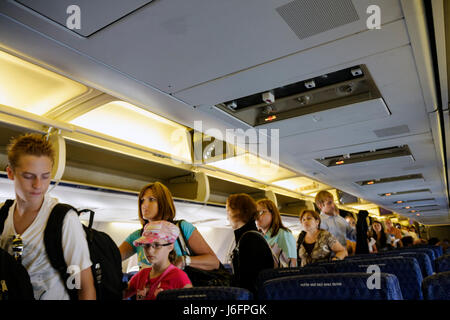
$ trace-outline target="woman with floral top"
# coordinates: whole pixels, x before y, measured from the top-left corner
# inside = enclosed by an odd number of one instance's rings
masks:
[[[320,217],[318,213],[313,210],[304,210],[300,215],[300,221],[306,234],[302,243],[299,249],[298,255],[301,260],[301,266],[322,261],[328,261],[334,252],[333,260],[342,260],[347,256],[347,252],[346,248],[342,246],[332,234],[325,230],[320,229]]]

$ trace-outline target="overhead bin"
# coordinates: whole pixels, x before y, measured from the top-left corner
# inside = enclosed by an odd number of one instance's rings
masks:
[[[312,202],[308,200],[304,200],[297,198],[292,197],[277,193],[275,193],[277,201],[278,208],[281,214],[285,215],[294,216],[298,216],[303,209],[307,209],[314,210],[314,206]]]
[[[267,197],[265,190],[261,189],[255,187],[242,184],[228,180],[226,180],[211,176],[208,176],[210,189],[210,193],[209,202],[218,204],[225,205],[227,199],[230,194],[245,193],[250,195],[256,200],[262,199]]]

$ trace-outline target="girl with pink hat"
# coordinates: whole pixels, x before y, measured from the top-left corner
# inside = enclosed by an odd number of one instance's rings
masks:
[[[124,300],[136,294],[136,300],[154,300],[159,292],[169,289],[186,288],[192,287],[191,282],[186,273],[172,264],[176,258],[176,254],[174,250],[174,243],[179,235],[179,228],[170,222],[169,221],[151,221],[145,225],[143,232],[141,237],[134,241],[134,245],[143,247],[147,260],[151,263],[151,267],[142,269],[130,279],[128,287],[124,293]]]

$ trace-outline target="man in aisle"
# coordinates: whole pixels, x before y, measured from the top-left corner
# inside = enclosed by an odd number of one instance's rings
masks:
[[[51,174],[54,163],[54,151],[50,142],[43,136],[39,134],[26,134],[13,140],[8,147],[8,165],[7,170],[8,178],[13,181],[16,198],[6,214],[3,230],[0,230],[0,247],[11,254],[15,253],[12,239],[21,239],[23,246],[20,260],[29,273],[35,299],[40,300],[69,300],[69,295],[58,271],[51,266],[44,244],[44,231],[51,211],[58,201],[46,194],[51,181]],[[75,285],[79,284],[78,299],[95,299],[96,295],[88,247],[85,234],[76,212],[70,210],[65,217],[62,230],[62,243],[65,261],[70,270],[79,270],[79,274],[74,274],[75,280]]]
[[[356,241],[356,229],[350,226],[348,222],[344,218],[339,215],[339,210],[335,204],[334,201],[333,195],[327,191],[320,191],[315,198],[315,203],[319,209],[320,213],[321,223],[320,228],[328,231],[337,238],[338,241],[346,248],[346,240]]]

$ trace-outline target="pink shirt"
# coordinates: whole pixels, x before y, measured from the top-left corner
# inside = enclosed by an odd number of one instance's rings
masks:
[[[129,292],[136,292],[136,300],[155,300],[158,293],[164,290],[182,288],[191,283],[191,282],[186,273],[180,269],[170,264],[168,272],[155,278],[150,279],[149,275],[152,269],[151,267],[142,269],[130,279],[129,286]],[[156,288],[152,289],[154,286],[157,282]]]

